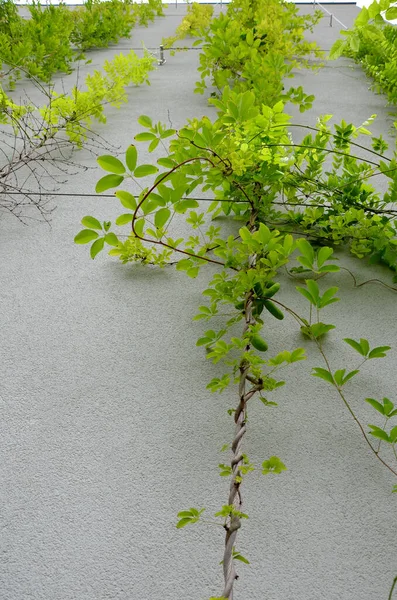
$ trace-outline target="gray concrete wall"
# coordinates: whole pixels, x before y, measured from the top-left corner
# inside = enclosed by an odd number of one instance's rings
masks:
[[[200,525],[176,531],[176,511],[192,506],[206,507],[210,516],[227,500],[228,481],[217,474],[217,464],[227,458],[218,451],[232,438],[233,424],[225,411],[236,404],[235,394],[210,395],[205,384],[223,370],[205,360],[205,352],[194,344],[207,325],[192,320],[211,270],[192,281],[171,268],[162,271],[133,265],[124,266],[103,255],[91,262],[86,249],[72,244],[82,215],[93,214],[99,218],[115,218],[119,208],[112,199],[58,198],[51,227],[35,222],[26,227],[5,214],[1,215],[0,473],[1,523],[0,599],[7,600],[204,600],[221,593],[223,530]],[[314,349],[308,345],[308,360],[286,371],[287,385],[273,397],[280,403],[278,409],[266,409],[258,403],[252,404],[245,450],[257,464],[276,453],[290,469],[279,477],[263,478],[258,470],[244,484],[244,509],[250,516],[239,533],[238,547],[252,564],[240,567],[235,600],[385,600],[397,567],[395,556],[396,523],[392,476],[376,461],[338,397],[323,382],[310,376],[311,367],[322,364]],[[366,337],[375,345],[389,343],[394,348],[387,359],[373,362],[349,388],[349,397],[364,423],[374,422],[373,410],[362,401],[366,396],[396,398],[396,342],[395,295],[376,284],[354,290],[350,276],[344,273],[329,280],[341,286],[341,302],[329,308],[323,317],[340,325],[325,344],[335,368],[350,367],[354,353],[342,344],[342,337]],[[129,104],[118,111],[109,110],[108,124],[96,130],[124,150],[140,129],[135,120],[142,112],[180,128],[190,117],[215,114],[202,96],[192,95],[198,54],[196,50],[171,56],[151,77],[152,86],[131,89]],[[384,99],[368,91],[369,83],[359,68],[342,59],[316,73],[300,73],[295,81],[317,95],[313,111],[298,118],[313,123],[319,112],[359,123],[375,111],[380,117],[373,129],[387,135],[390,123]],[[137,30],[131,40],[120,46],[158,46],[161,37],[172,33],[183,14],[169,6],[167,19],[159,19],[149,29]],[[281,324],[270,321],[268,338],[275,351],[304,344],[293,321],[286,318]],[[90,194],[102,172],[94,168],[81,177],[71,177],[61,190]],[[373,274],[390,282],[390,273],[347,259],[360,281]],[[305,306],[290,280],[284,279],[281,297],[299,310]],[[339,33],[323,22],[314,35],[327,46]],[[93,53],[93,63],[82,72],[98,68],[117,49]],[[95,160],[84,151],[75,155],[76,161],[95,167]],[[73,76],[63,79],[69,87]]]

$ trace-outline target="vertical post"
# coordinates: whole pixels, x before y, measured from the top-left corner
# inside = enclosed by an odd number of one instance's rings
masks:
[[[160,57],[158,62],[159,66],[163,65],[166,61],[164,57],[164,46],[162,45],[160,45]]]
[[[333,27],[333,15],[331,12],[330,17],[330,27]]]

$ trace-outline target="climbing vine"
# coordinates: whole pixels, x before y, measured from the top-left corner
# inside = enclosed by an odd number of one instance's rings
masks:
[[[91,129],[93,120],[106,123],[105,109],[108,104],[118,108],[127,101],[127,86],[133,85],[149,84],[149,74],[154,68],[155,58],[146,51],[141,59],[132,50],[129,53],[116,55],[112,61],[105,61],[102,72],[97,70],[87,76],[84,89],[74,86],[70,94],[60,94],[51,89],[47,89],[35,80],[36,86],[46,99],[46,104],[40,107],[36,106],[28,99],[24,105],[16,105],[0,87],[0,122],[4,127],[3,136],[2,162],[0,166],[1,196],[1,206],[19,218],[23,217],[26,203],[34,205],[44,217],[45,197],[36,198],[35,194],[41,191],[41,178],[50,163],[59,170],[65,170],[70,158],[66,155],[74,148],[80,148],[90,142],[90,146],[94,141],[95,150],[103,144],[94,138]]]
[[[342,55],[350,57],[361,63],[365,71],[374,81],[374,90],[386,93],[391,104],[397,104],[397,28],[387,21],[397,19],[397,3],[391,0],[374,0],[369,7],[363,7],[355,21],[352,29],[341,32],[345,37],[336,41],[330,52],[330,58],[335,59]]]
[[[30,19],[23,19],[19,14],[17,8],[12,0],[1,0],[0,5],[0,66],[3,81],[7,80],[10,86],[14,87],[16,82],[23,74],[48,83],[56,72],[68,73],[72,71],[74,61],[84,58],[84,52],[92,48],[106,47],[124,37],[129,37],[134,24],[146,25],[158,15],[163,15],[163,6],[160,0],[149,0],[144,5],[122,0],[89,0],[82,6],[72,10],[64,4],[43,6],[35,2],[28,6]]]
[[[221,394],[233,390],[236,403],[226,411],[234,422],[233,437],[224,450],[230,451],[230,461],[219,464],[220,475],[230,478],[229,493],[214,518],[225,530],[222,595],[210,600],[232,599],[237,578],[236,561],[249,562],[237,546],[239,530],[248,515],[242,511],[241,487],[251,472],[259,467],[263,475],[280,474],[288,468],[279,455],[264,456],[261,465],[253,464],[244,449],[248,410],[256,398],[266,407],[276,405],[272,395],[286,383],[282,373],[291,364],[305,359],[304,347],[288,348],[274,355],[268,333],[268,319],[283,320],[287,314],[298,322],[303,337],[316,345],[324,366],[314,368],[313,374],[333,386],[377,459],[396,476],[396,467],[381,455],[381,444],[388,444],[396,455],[397,428],[393,420],[397,412],[391,399],[365,399],[384,420],[383,426],[363,425],[351,407],[345,387],[357,375],[366,361],[384,358],[391,346],[371,347],[369,340],[345,338],[345,343],[362,358],[354,370],[332,369],[322,341],[336,326],[320,321],[320,311],[338,301],[336,285],[323,289],[322,279],[341,270],[333,255],[335,246],[342,245],[358,258],[370,257],[374,261],[384,261],[393,271],[397,270],[395,208],[397,183],[396,152],[387,157],[388,147],[384,140],[373,136],[368,128],[375,116],[359,126],[343,122],[330,126],[331,115],[322,115],[300,143],[294,143],[292,132],[302,125],[293,123],[284,106],[288,100],[297,101],[304,111],[312,103],[302,90],[284,93],[282,81],[307,54],[319,50],[305,42],[303,28],[314,23],[303,20],[287,5],[270,1],[267,14],[262,13],[262,4],[235,0],[228,7],[227,14],[214,19],[205,33],[198,90],[204,92],[208,76],[217,90],[209,100],[217,110],[217,118],[193,119],[177,131],[142,114],[138,121],[144,130],[135,136],[135,141],[149,143],[149,153],[161,148],[166,150],[156,163],[141,163],[136,145],[130,145],[123,156],[101,155],[97,163],[106,174],[97,181],[96,190],[99,194],[113,188],[123,210],[114,223],[88,215],[82,218],[83,229],[74,237],[77,244],[89,244],[92,259],[105,248],[124,263],[135,262],[165,267],[169,264],[194,279],[207,264],[218,267],[203,293],[204,301],[194,319],[205,322],[216,318],[217,325],[204,331],[196,344],[206,349],[207,359],[223,367],[221,372],[207,384],[208,391]],[[303,316],[279,300],[280,272],[286,269],[292,277],[305,277],[296,292],[309,302],[309,316]],[[205,508],[195,507],[178,511],[178,529],[200,521]],[[213,194],[207,211],[203,211],[196,195],[199,189]],[[185,219],[190,232],[182,238],[175,233],[180,219]],[[382,194],[371,183],[374,177],[385,180],[387,191]],[[129,226],[130,232],[125,236],[115,228]],[[360,142],[363,135],[370,139],[371,147]],[[132,192],[143,181],[139,195]],[[235,225],[235,233],[230,233],[230,219]],[[270,16],[274,27],[270,32]]]

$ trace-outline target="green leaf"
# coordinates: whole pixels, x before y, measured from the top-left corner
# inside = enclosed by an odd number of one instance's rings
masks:
[[[128,148],[126,152],[126,163],[129,170],[129,171],[133,172],[135,170],[137,161],[137,155],[138,157],[136,146],[131,144]]]
[[[342,383],[342,385],[344,385],[357,374],[359,373],[359,370],[354,370],[350,372],[345,376],[344,377]],[[345,371],[344,369],[343,372]]]
[[[124,176],[114,174],[110,174],[105,176],[98,181],[96,185],[95,190],[97,193],[101,193],[111,188],[119,186],[124,180]]]
[[[117,226],[121,226],[126,224],[132,222],[133,218],[133,214],[131,213],[125,213],[118,216],[115,222]]]
[[[166,224],[169,219],[171,215],[171,211],[167,208],[161,208],[155,213],[154,222],[156,227],[160,229]]]
[[[386,356],[386,352],[392,348],[389,346],[381,346],[373,349],[371,351],[368,356],[369,359],[377,358],[381,358]]]
[[[265,460],[262,464],[262,474],[266,475],[270,473],[279,474],[284,471],[288,469],[278,456],[273,456],[269,458],[271,459]]]
[[[90,255],[93,260],[99,252],[103,250],[104,244],[104,238],[102,237],[98,239],[91,245],[90,251]]]
[[[301,252],[308,260],[311,265],[313,264],[315,257],[315,253],[313,248],[309,242],[305,239],[299,239],[295,242],[298,248]]]
[[[112,232],[108,233],[107,233],[105,237],[105,242],[109,245],[117,247],[119,245],[119,241],[116,235]]]
[[[147,165],[142,165],[136,168],[134,172],[134,177],[138,178],[143,177],[154,174],[158,172],[158,168],[153,165],[145,164]]]
[[[387,398],[383,398],[384,412],[385,415],[389,417],[393,416],[392,413],[394,406],[394,404]]]
[[[322,308],[339,300],[338,298],[334,298],[334,296],[338,290],[338,288],[336,287],[332,287],[327,290],[326,290],[321,298],[319,298],[317,306],[320,308]]]
[[[174,161],[168,158],[164,157],[159,159],[158,158],[157,162],[159,165],[169,169],[173,168],[175,165]]]
[[[137,141],[141,142],[150,141],[156,139],[156,135],[152,133],[148,132],[143,132],[134,136],[134,139]]]
[[[314,339],[318,339],[323,336],[331,330],[336,328],[335,327],[335,326],[331,324],[326,324],[319,322],[312,325],[308,328]]]
[[[233,559],[238,560],[246,564],[250,564],[250,560],[249,562],[243,555],[242,556],[239,552],[235,551],[233,553]]]
[[[102,169],[111,173],[117,174],[121,174],[125,173],[125,167],[122,162],[118,159],[110,155],[103,155],[99,157],[98,156],[97,161],[99,165]]]
[[[141,115],[138,119],[138,123],[142,126],[146,128],[151,128],[152,126],[152,119],[149,117],[145,115]]]
[[[338,39],[333,45],[331,49],[328,57],[330,60],[334,60],[338,58],[344,53],[346,46],[346,41],[341,39]]]
[[[135,197],[130,193],[125,191],[119,190],[114,193],[124,207],[133,211],[135,211],[137,204]]]
[[[314,373],[313,371],[312,375],[320,378],[327,382],[333,384],[331,385],[335,385],[334,379],[333,378],[331,374],[328,370],[321,368],[313,368]]]
[[[344,338],[343,341],[344,341],[360,354],[360,355],[365,356],[367,355],[368,349],[365,353],[364,349],[361,344],[361,340],[360,339],[360,343],[350,338]]]
[[[141,237],[142,236],[145,223],[145,219],[143,217],[139,217],[141,218],[136,219],[134,223],[134,229],[137,235]]]
[[[91,229],[85,229],[81,231],[75,236],[74,241],[77,244],[86,244],[94,240],[99,237],[98,236],[99,234]]]
[[[192,523],[192,519],[190,517],[188,518],[184,518],[179,521],[176,526],[178,529],[181,528],[185,527],[188,524]]]
[[[194,515],[193,514],[190,510],[185,510],[187,511],[180,511],[177,515],[178,518],[190,518]]]
[[[364,400],[368,403],[376,410],[381,414],[384,415],[384,408],[379,402],[372,398],[367,398]]]
[[[330,264],[331,265],[325,265],[319,268],[318,267],[318,272],[321,273],[325,273],[338,272],[340,271],[340,267],[339,266]]]
[[[311,304],[316,305],[316,301],[308,290],[302,287],[296,287],[297,291],[307,299]]]
[[[397,439],[397,426],[396,426],[392,428],[389,434],[389,438],[391,443],[393,444],[396,443]]]
[[[388,434],[385,431],[378,427],[374,425],[369,424],[369,427],[373,430],[369,432],[369,433],[375,437],[384,441],[389,442],[390,442]]]
[[[100,222],[95,218],[91,216],[84,216],[81,221],[82,225],[88,228],[102,230],[102,226]]]
[[[321,267],[330,257],[333,253],[333,249],[329,247],[323,247],[318,251],[317,258],[317,263],[318,267]]]
[[[312,279],[307,279],[306,282],[307,287],[312,297],[315,301],[315,303],[318,307],[320,298],[319,291],[319,287],[316,281]]]
[[[397,19],[397,7],[391,7],[386,11],[385,16],[387,20],[392,20]]]
[[[160,142],[161,141],[157,138],[152,140],[148,147],[148,151],[151,152],[152,152],[156,149]]]

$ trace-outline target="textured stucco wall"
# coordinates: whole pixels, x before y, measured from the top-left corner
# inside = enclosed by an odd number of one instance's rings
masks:
[[[111,199],[59,198],[51,227],[34,222],[25,227],[5,214],[0,214],[1,276],[0,413],[0,599],[7,600],[204,600],[221,592],[222,529],[203,526],[175,530],[175,514],[181,508],[206,506],[210,515],[226,502],[228,481],[217,475],[217,464],[226,458],[218,449],[232,438],[233,425],[225,410],[235,405],[235,395],[210,395],[204,387],[220,369],[210,364],[195,342],[207,325],[191,321],[211,271],[204,272],[194,281],[171,269],[160,271],[125,265],[101,255],[92,263],[86,250],[72,243],[84,214],[113,219],[119,208]],[[286,371],[287,384],[277,395],[278,409],[266,409],[258,403],[252,405],[245,448],[251,459],[258,463],[276,453],[290,468],[283,476],[263,478],[257,471],[244,484],[244,507],[250,517],[239,534],[238,548],[251,560],[251,566],[240,566],[235,600],[385,600],[397,566],[395,559],[395,497],[390,494],[393,479],[375,460],[337,396],[320,381],[310,376],[310,367],[322,364],[313,348],[308,347],[308,360]],[[341,337],[366,337],[374,344],[389,343],[394,346],[391,356],[370,366],[349,388],[349,394],[364,423],[374,422],[372,410],[363,403],[364,396],[395,398],[396,323],[394,294],[374,284],[355,290],[347,272],[331,280],[342,286],[341,301],[323,315],[340,326],[325,344],[335,368],[350,366],[353,353],[341,343]],[[124,150],[140,129],[135,120],[142,112],[179,127],[190,117],[215,114],[202,96],[192,94],[198,50],[173,56],[151,76],[152,87],[131,89],[129,104],[118,111],[110,111],[107,125],[96,130]],[[330,113],[358,124],[375,111],[381,116],[373,129],[387,135],[390,122],[383,98],[368,91],[368,82],[358,67],[342,60],[316,73],[300,73],[295,81],[317,95],[313,112],[298,118],[313,124],[318,113]],[[161,37],[172,33],[183,14],[170,6],[167,19],[159,19],[148,29],[139,30],[121,46],[158,46]],[[275,351],[303,345],[295,323],[287,318],[281,323],[269,320],[268,338]],[[82,176],[70,177],[63,191],[92,193],[101,171],[94,168]],[[305,304],[294,290],[294,282],[284,279],[281,298],[300,309]],[[360,282],[371,273],[390,281],[389,272],[366,268],[360,262],[348,259]],[[322,23],[314,35],[328,48],[339,32]],[[81,71],[96,69],[117,49],[93,53],[93,63]],[[95,159],[81,151],[74,158],[95,168]],[[70,87],[74,76],[63,79]]]

